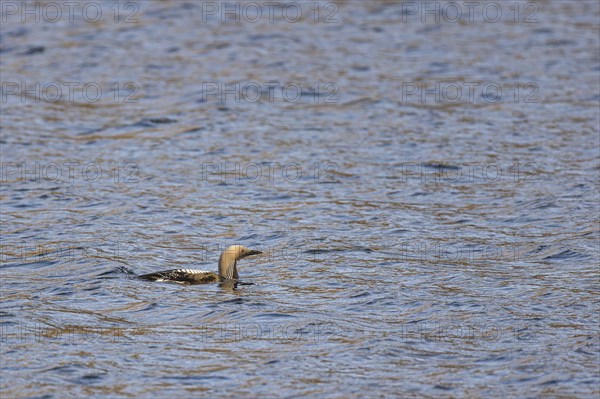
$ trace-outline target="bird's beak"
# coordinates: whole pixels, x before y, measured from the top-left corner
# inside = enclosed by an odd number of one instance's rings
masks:
[[[245,256],[249,256],[254,255],[262,254],[262,252],[257,250],[251,250],[247,252]]]

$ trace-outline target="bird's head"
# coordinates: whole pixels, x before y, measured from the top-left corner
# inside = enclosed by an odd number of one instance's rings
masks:
[[[220,257],[219,262],[219,275],[226,278],[232,279],[238,279],[239,277],[237,271],[237,261],[248,256],[260,254],[263,252],[249,249],[242,245],[231,245],[224,250]]]

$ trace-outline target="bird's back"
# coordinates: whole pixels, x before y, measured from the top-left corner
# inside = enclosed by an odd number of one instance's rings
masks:
[[[208,271],[189,269],[173,269],[164,271],[147,274],[139,276],[140,278],[151,281],[155,281],[162,282],[160,281],[174,282],[184,284],[201,284],[219,282],[221,279],[216,273]]]

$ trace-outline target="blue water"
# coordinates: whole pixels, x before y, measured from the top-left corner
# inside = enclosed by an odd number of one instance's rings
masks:
[[[255,23],[250,3],[242,3],[223,21],[221,2],[148,1],[74,6],[72,22],[64,9],[55,23],[50,3],[27,3],[40,16],[26,14],[20,3],[3,2],[0,57],[2,87],[1,138],[0,390],[2,398],[129,397],[306,397],[325,398],[405,397],[597,397],[600,392],[599,289],[599,24],[600,6],[594,1],[495,2],[504,13],[493,23],[493,9],[453,23],[451,3],[441,2],[437,20],[416,2],[292,2],[263,12]],[[253,283],[230,290],[215,285],[186,286],[137,280],[135,275],[179,267],[216,270],[220,252],[230,244],[242,244],[265,253],[239,262],[241,280]],[[103,15],[96,21],[95,6]]]

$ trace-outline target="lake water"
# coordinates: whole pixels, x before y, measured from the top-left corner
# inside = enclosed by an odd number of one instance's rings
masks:
[[[1,80],[1,235],[0,386],[2,398],[129,397],[286,397],[343,398],[388,397],[558,397],[597,398],[600,393],[599,275],[600,107],[599,5],[598,1],[472,2],[365,1],[256,3],[171,1],[2,3],[0,54]],[[230,244],[242,244],[265,253],[239,262],[241,280],[253,283],[230,290],[215,285],[189,286],[141,281],[135,275],[179,267],[216,270],[219,253]]]

